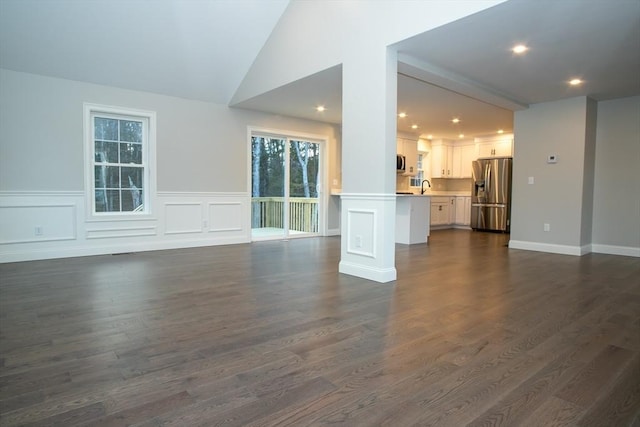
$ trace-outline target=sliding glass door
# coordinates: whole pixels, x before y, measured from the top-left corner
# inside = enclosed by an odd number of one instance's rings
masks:
[[[252,240],[279,239],[319,234],[319,202],[318,191],[321,178],[320,167],[320,143],[282,137],[253,135],[251,139],[252,167],[251,181],[252,197]]]

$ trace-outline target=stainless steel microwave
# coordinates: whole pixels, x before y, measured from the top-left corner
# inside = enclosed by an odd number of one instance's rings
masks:
[[[398,153],[397,158],[397,167],[396,169],[397,173],[404,173],[406,170],[406,157],[403,155],[399,155]]]

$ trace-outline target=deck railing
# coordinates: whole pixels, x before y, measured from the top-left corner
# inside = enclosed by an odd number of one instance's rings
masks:
[[[289,197],[289,230],[312,233],[318,233],[318,198],[303,198]],[[252,197],[252,228],[284,228],[284,217],[283,213],[284,205],[284,197]]]

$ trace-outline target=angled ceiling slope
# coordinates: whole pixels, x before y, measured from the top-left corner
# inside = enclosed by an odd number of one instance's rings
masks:
[[[0,5],[0,67],[12,70],[218,103],[227,104],[289,3],[289,0],[210,0],[188,1],[180,0],[128,1],[94,0],[88,1],[66,0],[1,0]]]

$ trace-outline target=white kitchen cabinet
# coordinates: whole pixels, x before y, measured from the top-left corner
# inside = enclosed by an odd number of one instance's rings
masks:
[[[455,199],[455,225],[466,226],[470,226],[471,216],[471,196],[457,196]]]
[[[451,178],[453,175],[453,147],[449,142],[443,141],[432,141],[431,162],[431,178]]]
[[[443,226],[451,224],[451,198],[447,197],[431,197],[431,226]]]
[[[402,138],[397,138],[397,153],[405,156],[406,162],[406,171],[401,175],[406,176],[416,176],[418,171],[417,167],[418,155],[417,144],[417,140],[414,140]]]
[[[513,137],[511,136],[487,140],[479,140],[478,145],[478,158],[497,157],[511,157],[513,154]]]
[[[472,161],[475,160],[475,145],[465,144],[453,146],[453,152],[452,178],[471,178],[472,174]]]
[[[453,224],[455,223],[456,215],[456,207],[455,203],[456,199],[455,197],[449,197],[449,213],[448,224]]]

